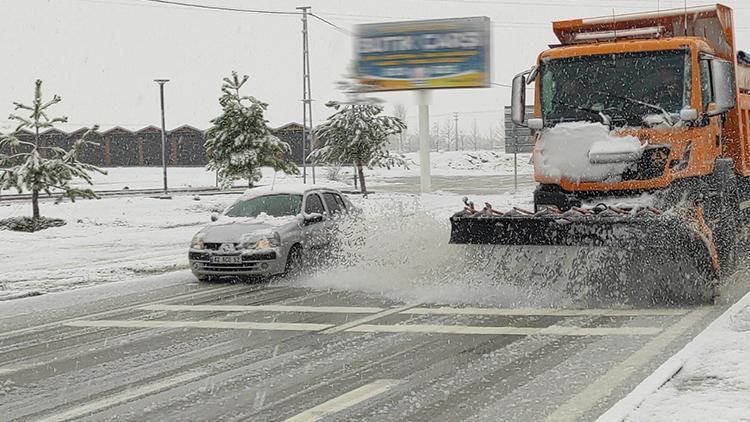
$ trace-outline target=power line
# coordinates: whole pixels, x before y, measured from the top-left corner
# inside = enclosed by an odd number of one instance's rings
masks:
[[[193,8],[212,10],[236,12],[278,15],[299,15],[299,12],[290,12],[275,10],[251,9],[237,8],[218,6],[213,6],[209,5],[176,1],[168,0],[141,0],[139,1],[154,3]]]
[[[311,12],[310,11],[309,15],[321,21],[334,28],[340,32],[344,33],[344,34],[352,36],[353,34],[352,32],[337,25],[324,18],[321,17]]]

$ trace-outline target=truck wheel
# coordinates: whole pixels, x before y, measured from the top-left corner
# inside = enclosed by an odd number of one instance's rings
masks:
[[[713,233],[713,239],[716,247],[720,265],[720,277],[723,278],[733,273],[736,268],[737,263],[738,235],[740,214],[738,192],[738,183],[731,160],[717,160],[714,173],[709,180],[709,188],[703,206],[706,222]]]

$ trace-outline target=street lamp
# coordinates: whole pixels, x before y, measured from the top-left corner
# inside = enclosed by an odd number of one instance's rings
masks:
[[[163,187],[165,197],[168,193],[167,176],[167,158],[166,135],[165,124],[164,101],[164,84],[170,81],[167,79],[155,79],[154,81],[159,84],[160,90],[161,112],[161,123],[162,129],[161,133],[162,147],[163,180]]]

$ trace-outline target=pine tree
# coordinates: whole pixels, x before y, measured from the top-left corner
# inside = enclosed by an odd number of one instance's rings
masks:
[[[40,130],[51,128],[57,123],[67,123],[67,117],[49,118],[47,114],[49,108],[61,101],[61,97],[54,95],[52,100],[45,102],[42,97],[42,80],[36,80],[34,98],[31,107],[14,101],[15,109],[30,112],[27,118],[11,114],[9,119],[19,122],[14,132],[0,137],[0,148],[9,147],[11,154],[0,154],[0,170],[0,189],[16,189],[19,193],[29,190],[32,194],[32,220],[40,220],[39,199],[40,191],[51,196],[53,190],[59,190],[73,201],[77,197],[98,198],[92,190],[70,187],[69,182],[74,178],[78,178],[92,185],[91,172],[107,173],[98,167],[78,161],[85,146],[90,143],[87,139],[99,128],[95,126],[89,130],[67,150],[56,146],[45,146],[40,144]],[[35,135],[32,143],[18,139],[24,129],[29,130]]]
[[[406,127],[405,123],[398,118],[390,116],[382,115],[383,107],[372,103],[355,103],[347,104],[331,101],[325,105],[337,111],[315,130],[315,134],[325,142],[325,146],[313,152],[311,156],[315,161],[331,164],[346,165],[354,162],[358,174],[362,193],[367,195],[363,168],[383,167],[406,166],[405,161],[401,158],[390,154],[386,147],[390,136],[400,134]]]
[[[275,170],[280,170],[288,174],[298,174],[300,169],[291,161],[290,146],[271,134],[263,115],[268,105],[251,96],[242,96],[239,91],[249,78],[246,74],[240,79],[236,71],[229,77],[223,79],[222,94],[219,100],[223,113],[211,121],[212,125],[207,131],[205,144],[208,161],[208,169],[217,171],[221,188],[229,188],[234,180],[248,179],[250,187],[261,178],[261,167],[271,167]]]

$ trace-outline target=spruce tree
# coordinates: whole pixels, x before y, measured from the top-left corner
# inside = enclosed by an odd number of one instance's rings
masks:
[[[0,137],[0,148],[10,149],[10,154],[0,154],[0,189],[14,189],[21,193],[25,191],[32,193],[32,220],[40,220],[39,197],[41,192],[51,195],[56,189],[72,200],[78,197],[89,198],[98,198],[92,190],[71,187],[69,183],[74,177],[93,185],[90,172],[107,173],[96,166],[78,161],[86,145],[90,143],[87,138],[99,128],[95,126],[88,131],[67,150],[57,146],[46,146],[40,144],[40,131],[51,128],[57,123],[67,123],[67,117],[48,118],[48,109],[61,101],[61,97],[54,95],[52,99],[45,102],[42,96],[42,80],[35,80],[34,102],[30,106],[14,102],[15,109],[29,112],[28,118],[13,114],[8,119],[19,122],[14,132]],[[33,132],[33,141],[20,140],[23,129]]]
[[[219,100],[223,113],[211,121],[212,126],[207,130],[205,144],[208,161],[208,169],[217,171],[221,188],[231,187],[233,180],[248,179],[250,187],[261,178],[260,167],[271,167],[289,174],[298,174],[299,170],[291,160],[290,146],[272,134],[263,116],[268,106],[254,97],[241,95],[240,90],[250,77],[246,75],[241,78],[233,71],[231,77],[224,78]]]
[[[384,167],[389,168],[406,164],[402,158],[390,154],[387,147],[390,136],[399,134],[407,127],[401,119],[392,116],[382,115],[383,107],[377,104],[365,102],[344,104],[339,102],[331,101],[325,105],[336,110],[323,124],[316,128],[315,134],[325,142],[325,146],[313,152],[311,156],[315,161],[329,164],[346,165],[355,164],[362,192],[367,195],[363,168]]]

